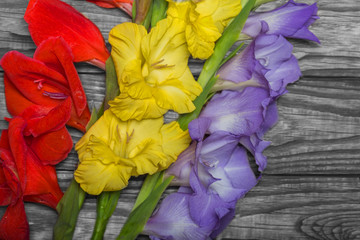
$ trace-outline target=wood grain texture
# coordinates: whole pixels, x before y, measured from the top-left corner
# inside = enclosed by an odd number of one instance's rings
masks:
[[[294,53],[304,74],[297,83],[288,87],[289,93],[278,100],[279,122],[265,137],[273,143],[265,152],[268,157],[268,165],[259,184],[254,188],[238,203],[236,217],[218,239],[360,239],[360,76],[360,49],[357,44],[360,39],[360,5],[358,1],[348,0],[341,1],[325,0],[317,0],[320,18],[310,29],[321,39],[322,45],[299,40],[290,40],[294,45]],[[33,54],[35,47],[28,32],[23,16],[28,1],[16,0],[1,0],[0,5],[0,56],[11,50],[17,50],[29,56]],[[83,0],[66,0],[73,6],[97,24],[105,38],[112,27],[130,19],[118,9],[102,9]],[[56,212],[44,206],[27,203],[26,208],[31,230],[31,239],[52,239],[52,227],[56,220]],[[123,190],[118,206],[108,226],[104,239],[114,239],[128,215],[141,184],[141,178],[131,180],[129,187]],[[90,105],[99,107],[104,95],[104,72],[94,67],[81,63],[76,65]],[[74,239],[90,239],[91,233],[95,219],[96,199],[91,197],[86,200],[79,217]],[[76,153],[73,149],[68,158],[57,166],[59,184],[64,191],[71,180],[78,161]],[[3,81],[0,81],[0,119],[9,115],[6,110]],[[201,72],[202,61],[190,60],[190,67],[195,76]],[[281,5],[284,0],[262,6],[259,10],[266,10]],[[83,135],[74,129],[69,129],[75,143]],[[0,129],[7,129],[6,121],[0,120]],[[6,209],[1,206],[0,217]],[[173,119],[177,114],[170,114],[168,118]],[[310,4],[312,0],[301,0]],[[4,74],[0,69],[0,80]],[[172,187],[167,193],[174,191]]]

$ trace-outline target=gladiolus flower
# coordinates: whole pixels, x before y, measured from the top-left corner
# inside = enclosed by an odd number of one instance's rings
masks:
[[[133,0],[87,0],[87,1],[95,4],[101,7],[106,8],[119,8],[125,12],[130,16],[132,16],[132,12]]]
[[[66,158],[72,147],[72,141],[71,137],[65,128],[65,124],[70,117],[71,105],[70,99],[67,99],[58,106],[52,109],[40,108],[37,106],[31,106],[24,111],[21,115],[9,120],[9,129],[2,131],[0,142],[0,206],[8,205],[6,212],[0,222],[0,239],[29,239],[29,227],[26,219],[26,215],[23,201],[29,201],[43,204],[55,209],[63,194],[58,184],[54,165]]]
[[[105,69],[105,63],[109,56],[109,53],[106,47],[105,42],[98,28],[92,22],[71,6],[59,0],[30,0],[24,16],[25,21],[29,24],[29,30],[33,40],[37,46],[50,37],[63,37],[70,47],[74,57],[74,61],[77,62],[86,61],[103,69]]]
[[[302,3],[296,3],[292,0],[289,1],[289,2],[279,8],[271,11],[259,13],[255,12],[249,15],[242,32],[248,36],[255,37],[262,33],[271,34],[281,35],[285,37],[303,39],[314,41],[320,43],[319,39],[307,28],[318,18],[317,13],[318,8],[316,3],[309,5]]]
[[[240,53],[235,56],[222,66],[216,75],[219,75],[219,79],[215,84],[213,88],[214,91],[223,90],[242,90],[247,87],[260,87],[268,89],[271,97],[276,98],[287,92],[286,87],[289,83],[293,83],[302,75],[297,61],[295,57],[292,53],[293,46],[281,35],[261,34],[253,40],[249,46]]]
[[[90,118],[90,112],[87,104],[86,97],[76,70],[73,64],[73,58],[70,49],[66,43],[60,36],[56,38],[50,38],[39,45],[35,52],[34,57],[30,58],[16,51],[7,52],[1,60],[0,63],[5,71],[4,78],[6,103],[9,113],[14,116],[19,116],[27,107],[35,105],[39,105],[46,108],[54,108],[70,96],[72,104],[71,117],[67,124],[80,130],[85,132],[85,128]]]
[[[185,30],[186,39],[189,51],[194,58],[207,59],[213,52],[216,40],[220,38],[222,33],[230,20],[240,13],[242,6],[241,1],[225,0],[214,0],[192,1],[177,1],[169,0],[169,5],[167,13],[169,18],[175,18],[183,20],[186,23]]]
[[[142,26],[132,23],[124,23],[117,26],[111,30],[109,40],[113,47],[111,54],[113,58],[121,94],[113,100],[109,102],[110,109],[115,114],[123,121],[130,119],[140,120],[144,118],[157,118],[161,116],[169,110],[173,110],[180,113],[187,113],[193,111],[195,107],[192,102],[200,93],[202,90],[200,86],[194,79],[187,64],[188,62],[189,53],[186,48],[185,37],[183,31],[185,22],[178,20],[165,19],[161,21],[147,34],[146,29]]]
[[[187,132],[181,130],[177,122],[173,122],[168,124],[163,125],[163,118],[152,119],[122,121],[115,116],[109,109],[104,114],[85,134],[76,145],[76,149],[78,152],[80,164],[74,174],[76,180],[80,185],[82,189],[90,194],[97,195],[104,191],[115,191],[123,189],[127,185],[129,177],[145,174],[153,174],[159,171],[167,168],[188,145],[191,140]]]

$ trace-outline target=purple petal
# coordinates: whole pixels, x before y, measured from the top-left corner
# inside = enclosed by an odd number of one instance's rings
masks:
[[[204,185],[201,183],[195,170],[190,174],[190,183],[194,193],[189,199],[189,208],[192,219],[201,227],[209,227],[213,230],[217,229],[220,224],[221,218],[225,216],[231,209],[235,207],[235,203],[228,203],[222,200],[217,194],[213,194],[207,191]]]
[[[225,166],[219,166],[216,168],[208,168],[208,170],[214,178],[220,179],[210,185],[210,189],[211,189],[219,195],[221,199],[227,202],[231,202],[236,201],[245,195],[250,189],[256,185],[257,180],[250,166],[245,149],[241,147],[236,147],[231,156],[226,162]]]
[[[191,145],[180,154],[177,159],[165,172],[168,175],[172,175],[176,177],[172,182],[177,185],[185,186],[189,186],[189,177],[191,169],[195,163],[195,151],[197,144],[194,140]]]
[[[264,81],[260,78],[262,73],[267,81],[270,92],[271,97],[275,98],[285,93],[287,84],[295,82],[300,76],[301,72],[296,58],[291,54],[293,47],[284,37],[276,35],[261,35],[255,39],[255,56],[258,61],[258,63],[255,68],[256,73],[254,73],[259,82]]]
[[[251,44],[248,46],[242,51],[231,59],[231,61],[227,61],[220,69],[217,73],[218,76],[219,74],[219,79],[235,82],[235,83],[244,82],[250,80],[252,76],[255,67],[256,61],[254,53],[254,44]]]
[[[252,13],[248,18],[242,31],[249,36],[255,37],[264,32],[267,34],[277,34],[287,37],[305,39],[314,41],[319,42],[318,38],[307,29],[317,18],[318,20],[317,11],[318,9],[316,4],[310,5],[300,3],[296,3],[291,0],[289,2],[281,7],[274,10],[268,12],[256,13]],[[265,28],[263,22],[267,22],[267,26]]]
[[[278,119],[278,112],[277,108],[276,101],[266,102],[265,100],[263,103],[264,110],[263,112],[263,116],[265,120],[262,125],[257,134],[259,137],[263,137],[265,133],[277,123]]]
[[[195,119],[189,123],[188,127],[190,136],[194,140],[201,141],[203,138],[211,123],[211,120],[206,118],[201,118],[199,119]]]
[[[211,228],[207,226],[201,227],[193,221],[190,215],[189,202],[191,195],[182,193],[173,193],[168,196],[163,200],[158,209],[148,221],[144,228],[143,233],[148,235],[152,235],[154,239],[166,239],[189,240],[187,239],[201,240],[206,239],[211,232]]]
[[[226,131],[236,135],[250,135],[258,130],[264,119],[262,115],[263,109],[262,102],[269,97],[268,91],[262,88],[248,87],[241,92],[231,91],[224,91],[220,94],[216,94],[199,116],[211,119],[212,122],[209,128],[209,132],[222,131]]]
[[[275,69],[279,67],[281,63],[289,59],[292,55],[292,51],[293,47],[284,37],[276,35],[267,35],[263,34],[265,35],[261,35],[255,39],[255,45],[254,49],[255,53],[255,57],[263,67],[265,69]]]
[[[270,145],[270,142],[261,140],[257,135],[258,134],[254,134],[250,136],[245,136],[241,137],[240,142],[245,148],[250,151],[255,158],[255,160],[258,166],[259,166],[258,170],[263,172],[267,165],[267,160],[266,156],[263,155],[263,151]]]

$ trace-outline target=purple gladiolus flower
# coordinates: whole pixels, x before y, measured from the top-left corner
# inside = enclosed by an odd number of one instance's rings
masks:
[[[214,85],[213,89],[214,91],[227,89],[234,90],[242,90],[248,86],[260,87],[268,89],[271,97],[276,98],[286,92],[286,87],[289,83],[293,83],[302,75],[296,59],[292,54],[292,45],[283,37],[279,35],[269,35],[263,34],[255,38],[251,44],[243,51],[235,56],[222,66],[218,72],[219,78],[218,82]]]
[[[234,91],[224,91],[219,94],[216,94],[208,103],[205,109],[201,113],[199,118],[207,118],[212,120],[208,130],[211,133],[218,131],[225,131],[235,135],[246,135],[248,136],[256,132],[260,127],[264,121],[263,114],[265,102],[269,103],[269,94],[266,89],[257,87],[246,87],[242,92]]]
[[[242,31],[245,34],[253,38],[257,36],[262,33],[271,34],[282,35],[285,37],[302,39],[311,40],[320,43],[319,39],[307,28],[318,18],[317,13],[318,8],[316,3],[309,5],[301,3],[296,3],[292,0],[281,7],[274,10],[268,12],[258,13],[252,13],[248,18]]]
[[[192,182],[194,178],[191,178],[191,173],[194,168],[196,175],[203,186],[211,193],[219,195],[222,200],[228,202],[235,202],[256,185],[257,180],[250,166],[246,152],[244,148],[238,145],[241,137],[224,131],[216,131],[203,140],[205,134],[200,138],[198,144],[194,143],[179,156],[177,161],[166,171],[167,174],[176,176],[175,183],[180,183],[184,186],[190,186],[195,190]],[[206,125],[203,125],[202,117],[193,121],[189,125],[190,133],[193,137],[192,129],[203,129],[200,131],[205,133]]]

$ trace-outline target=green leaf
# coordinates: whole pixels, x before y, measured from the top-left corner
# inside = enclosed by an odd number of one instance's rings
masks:
[[[203,105],[207,102],[208,98],[208,95],[211,94],[211,90],[212,86],[216,83],[217,77],[212,77],[210,81],[209,80],[202,92],[193,102],[196,108],[193,112],[187,114],[181,115],[180,116],[178,120],[180,127],[184,130],[188,129],[188,125],[190,122],[198,117],[202,109]]]
[[[162,19],[166,18],[166,14],[168,6],[168,2],[165,0],[154,0],[153,5],[153,9],[151,23],[151,27],[155,27],[158,21],[162,20]]]
[[[238,39],[242,29],[246,21],[251,9],[252,9],[255,2],[255,0],[249,0],[239,14],[233,20],[224,31],[220,39],[216,43],[214,50],[214,52],[211,57],[207,59],[204,65],[200,75],[198,79],[199,84],[204,88],[208,82],[216,72],[220,66],[221,63],[226,54],[233,45]]]
[[[228,61],[237,54],[237,52],[241,49],[244,44],[245,43],[242,43],[233,51],[224,59],[223,60],[220,65],[221,66]]]
[[[118,84],[116,72],[113,60],[111,56],[107,59],[106,64],[106,90],[104,102],[104,110],[108,109],[109,107],[108,103],[111,99],[112,100],[120,94],[119,86]],[[99,112],[99,115],[102,115],[101,112]]]
[[[256,0],[256,1],[253,7],[254,9],[258,7],[263,4],[274,1],[276,0]]]
[[[71,240],[73,236],[78,216],[79,213],[84,201],[86,194],[80,187],[80,185],[73,179],[70,185],[66,191],[63,197],[60,201],[57,206],[57,211],[59,214],[57,221],[54,227],[53,238],[55,240]]]
[[[138,195],[135,203],[133,207],[134,210],[138,205],[139,205],[149,196],[151,192],[154,188],[158,181],[160,174],[160,172],[158,172],[152,175],[147,175],[143,183],[140,191]]]
[[[136,2],[136,13],[134,22],[142,25],[147,29],[149,28],[151,21],[152,10],[153,0],[137,0],[133,1]]]
[[[118,235],[117,240],[131,240],[136,239],[137,235],[141,233],[147,221],[150,217],[156,206],[158,201],[160,200],[162,194],[170,183],[173,177],[169,177],[162,182],[162,176],[160,176],[157,181],[156,186],[147,198],[136,208],[130,214],[121,231],[119,237]]]
[[[95,225],[92,236],[91,240],[102,240],[106,229],[107,224],[114,211],[116,208],[120,195],[120,191],[116,191],[112,192],[102,192],[97,198],[97,216]]]
[[[86,131],[88,131],[90,128],[98,119],[99,118],[98,115],[96,108],[94,107],[92,110],[90,119],[86,127]]]

